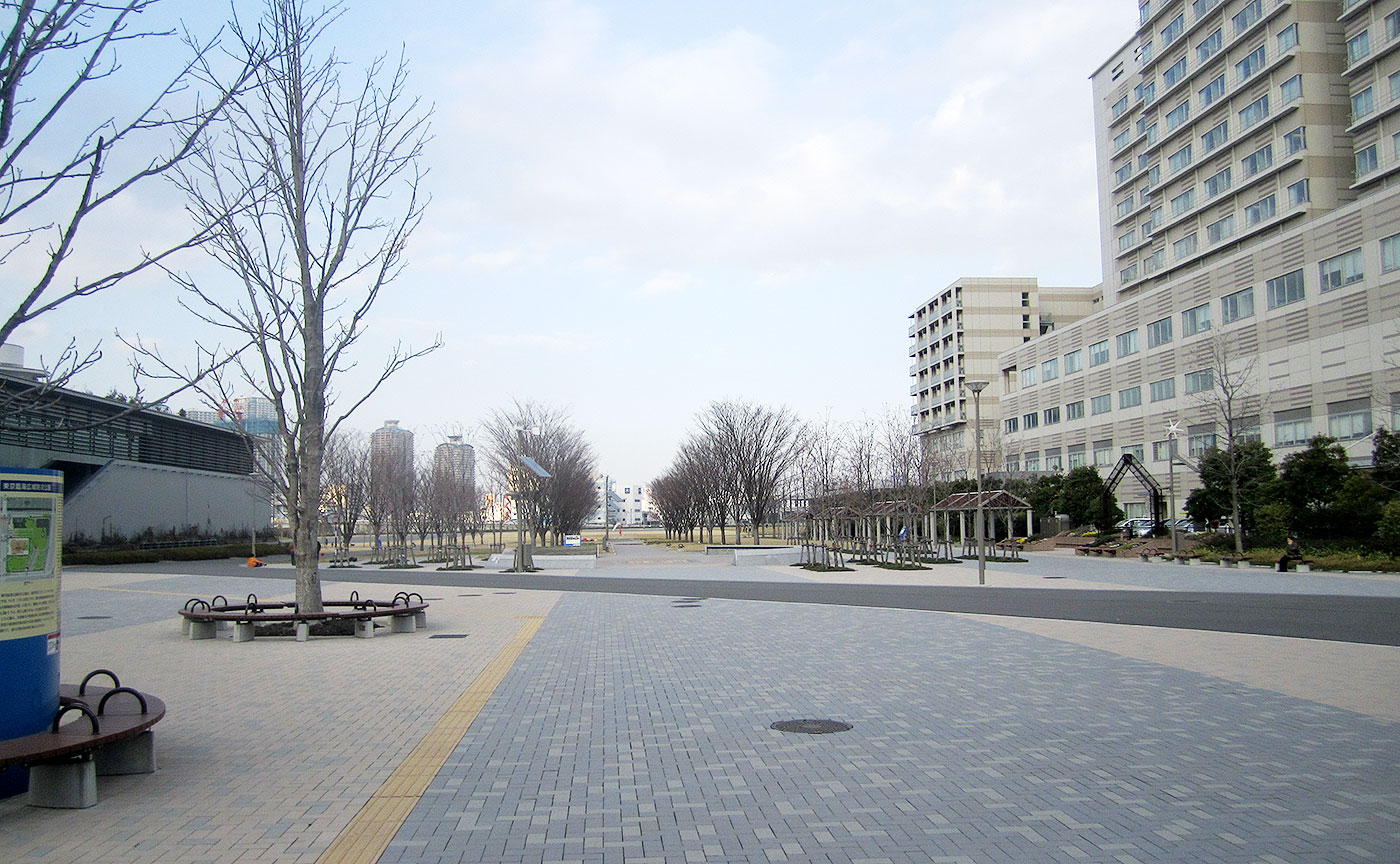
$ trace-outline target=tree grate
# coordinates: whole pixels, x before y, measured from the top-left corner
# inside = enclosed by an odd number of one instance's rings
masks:
[[[824,719],[799,719],[775,722],[770,725],[771,729],[784,732],[808,734],[827,734],[847,731],[853,728],[852,724],[839,721]]]

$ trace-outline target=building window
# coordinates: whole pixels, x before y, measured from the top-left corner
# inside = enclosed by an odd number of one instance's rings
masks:
[[[1221,299],[1222,323],[1226,324],[1253,316],[1254,312],[1253,289],[1250,287],[1226,296]]]
[[[1184,32],[1184,15],[1178,14],[1161,32],[1164,48],[1169,45]]]
[[[1262,436],[1259,415],[1248,415],[1238,418],[1235,424],[1235,438],[1237,442],[1242,443],[1252,441],[1262,441]]]
[[[1216,437],[1213,424],[1205,424],[1201,425],[1188,427],[1188,456],[1198,458],[1204,455],[1210,450],[1216,447]]]
[[[1105,414],[1110,412],[1112,403],[1110,394],[1103,395],[1092,397],[1090,401],[1090,409],[1091,415],[1096,415]]]
[[[1152,402],[1157,402],[1173,398],[1175,397],[1175,378],[1171,377],[1149,383],[1149,397]]]
[[[1020,387],[1025,388],[1033,386],[1037,383],[1036,366],[1030,366],[1020,370]]]
[[[1071,470],[1086,465],[1085,445],[1080,444],[1078,445],[1072,445],[1067,448],[1067,467]]]
[[[1160,248],[1143,260],[1143,268],[1145,273],[1151,273],[1160,269],[1164,266],[1165,250]]]
[[[1285,105],[1302,97],[1302,84],[1301,75],[1296,75],[1283,82],[1280,86],[1281,103]]]
[[[1356,249],[1324,261],[1319,264],[1320,292],[1326,292],[1360,281],[1364,278],[1364,266],[1361,249]]]
[[[1206,87],[1202,88],[1199,92],[1203,108],[1208,106],[1225,93],[1225,84],[1223,72],[1210,82]]]
[[[1082,419],[1085,415],[1083,399],[1066,404],[1065,409],[1065,419],[1069,421],[1078,419]]]
[[[1118,218],[1122,218],[1133,210],[1135,200],[1133,195],[1129,194],[1126,198],[1119,202],[1116,207],[1116,214]]]
[[[1185,77],[1187,62],[1184,56],[1180,60],[1164,71],[1163,76],[1164,88],[1169,89]]]
[[[1198,21],[1217,6],[1222,0],[1192,0],[1193,19]]]
[[[1354,64],[1370,54],[1369,30],[1364,30],[1347,41],[1347,51],[1349,64]]]
[[[1297,207],[1310,201],[1310,187],[1308,177],[1289,185],[1286,189],[1290,207]]]
[[[1038,472],[1040,469],[1040,464],[1039,451],[1024,454],[1024,470],[1028,472]]]
[[[1050,408],[1043,409],[1043,423],[1048,426],[1060,423],[1061,410],[1058,406]]]
[[[1253,0],[1232,18],[1234,29],[1234,35],[1239,36],[1250,27],[1261,19],[1262,13],[1262,0]]]
[[[1207,154],[1228,141],[1228,121],[1222,121],[1202,135],[1203,151]]]
[[[1312,438],[1311,415],[1309,407],[1276,412],[1274,416],[1275,446],[1294,446],[1306,444]]]
[[[1100,440],[1093,442],[1093,453],[1094,465],[1097,467],[1105,467],[1112,464],[1112,441],[1111,440]]]
[[[1234,232],[1234,215],[1228,215],[1215,222],[1208,224],[1206,230],[1208,242],[1213,244],[1218,243],[1232,236]]]
[[[1134,387],[1128,388],[1118,391],[1120,409],[1125,409],[1135,407],[1141,405],[1141,389],[1139,385]]]
[[[1373,87],[1368,87],[1352,95],[1352,118],[1353,122],[1371,113],[1374,109]]]
[[[1277,36],[1277,43],[1279,54],[1299,45],[1298,27],[1296,23],[1294,23],[1280,31]]]
[[[1304,298],[1304,290],[1303,271],[1299,269],[1266,281],[1266,291],[1268,308],[1273,309],[1299,301]]]
[[[1044,469],[1047,471],[1053,471],[1057,472],[1062,471],[1062,459],[1060,450],[1057,448],[1045,450],[1045,460]]]
[[[1245,222],[1247,227],[1255,225],[1273,218],[1276,212],[1275,196],[1271,194],[1245,208]]]
[[[1127,181],[1132,175],[1132,164],[1131,160],[1115,170],[1115,184],[1121,184]]]
[[[1262,68],[1265,62],[1265,45],[1261,44],[1243,59],[1235,64],[1238,81],[1242,82],[1253,76]]]
[[[1400,268],[1400,233],[1380,240],[1381,258],[1381,267],[1383,273],[1391,272]]]
[[[1116,346],[1117,356],[1120,358],[1138,353],[1139,349],[1138,335],[1138,331],[1135,329],[1117,335],[1116,340]]]
[[[1005,432],[1009,434],[1018,432],[1019,426],[1019,418],[1015,417],[1012,417],[1005,420],[1004,423]]]
[[[1378,169],[1377,145],[1373,144],[1355,153],[1355,175],[1358,179]]]
[[[1208,302],[1186,310],[1182,313],[1183,329],[1183,336],[1191,336],[1211,329],[1210,307]]]
[[[1064,368],[1065,374],[1069,374],[1081,371],[1083,367],[1083,353],[1081,348],[1064,355]]]
[[[1129,104],[1129,99],[1126,94],[1111,107],[1112,119],[1116,120],[1126,112]]]
[[[1089,346],[1090,358],[1090,368],[1095,367],[1106,363],[1110,360],[1108,343],[1107,339],[1094,343]]]
[[[1204,187],[1207,198],[1212,198],[1231,188],[1231,169],[1228,167],[1207,178],[1204,182]]]
[[[1213,369],[1206,369],[1186,373],[1184,377],[1184,392],[1188,395],[1209,391],[1214,387]]]
[[[1183,102],[1166,114],[1166,129],[1170,131],[1180,126],[1190,119],[1189,102]]]
[[[1169,460],[1170,452],[1170,441],[1153,441],[1153,461],[1160,462]]]
[[[1173,217],[1178,216],[1190,210],[1194,205],[1194,189],[1189,189],[1186,191],[1170,200],[1170,206],[1171,212]]]
[[[1246,129],[1268,117],[1269,111],[1268,98],[1267,94],[1243,108],[1239,113],[1241,129]]]
[[[1043,383],[1059,378],[1059,361],[1057,357],[1043,362],[1041,365],[1041,375]]]
[[[1328,404],[1329,435],[1339,440],[1354,440],[1368,437],[1372,432],[1372,423],[1369,399],[1364,398]]]
[[[1223,44],[1222,33],[1218,28],[1196,46],[1198,58],[1198,63],[1203,63],[1220,50]]]
[[[1252,176],[1272,166],[1273,162],[1272,146],[1271,143],[1244,157],[1241,162],[1243,174],[1246,178]]]
[[[1170,155],[1168,159],[1169,169],[1173,172],[1177,172],[1182,170],[1191,164],[1192,158],[1192,146],[1188,144]]]
[[[1136,244],[1137,236],[1136,229],[1130,229],[1126,232],[1118,237],[1118,249],[1120,253],[1129,249]]]
[[[1115,151],[1122,150],[1128,143],[1130,133],[1130,129],[1125,129],[1115,137],[1113,142]]]
[[[1387,41],[1393,41],[1400,37],[1400,10],[1391,13],[1385,17],[1384,21],[1386,29]]]
[[[1173,245],[1173,251],[1175,259],[1180,260],[1189,256],[1195,253],[1197,248],[1197,235],[1193,233],[1176,241]]]
[[[1027,430],[1038,428],[1039,422],[1039,415],[1035,412],[1029,412],[1021,417],[1023,427]]]
[[[1131,455],[1139,463],[1143,462],[1144,447],[1140,444],[1135,445],[1126,445],[1121,448],[1120,453],[1124,455]]]
[[[1306,140],[1305,127],[1300,126],[1290,131],[1284,136],[1285,150],[1287,155],[1291,155],[1300,151],[1306,148]]]
[[[1005,470],[1010,473],[1018,473],[1020,470],[1020,460],[1018,455],[1013,454],[1007,456],[1004,462]]]
[[[1120,282],[1126,284],[1136,280],[1138,276],[1138,264],[1134,263],[1120,271]]]
[[[1169,343],[1173,340],[1172,318],[1169,316],[1147,324],[1147,342],[1148,348],[1152,348]]]

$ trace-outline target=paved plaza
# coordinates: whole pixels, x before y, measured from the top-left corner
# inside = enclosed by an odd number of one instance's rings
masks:
[[[931,592],[976,584],[974,564],[909,573],[875,570],[819,575],[793,568],[722,566],[693,552],[623,545],[587,576],[684,580],[685,594],[532,590],[529,576],[461,572],[446,586],[440,573],[378,571],[325,571],[327,599],[419,589],[431,602],[428,630],[359,640],[346,638],[188,641],[174,613],[188,597],[291,597],[290,570],[280,565],[252,574],[230,562],[68,570],[64,575],[62,664],[65,682],[101,666],[166,700],[170,713],[157,728],[158,773],[100,779],[98,806],[73,812],[27,808],[19,798],[0,802],[0,860],[47,862],[988,862],[1389,862],[1400,860],[1400,646],[1039,618],[708,597],[696,582],[914,585]],[[1054,587],[1072,597],[1089,589],[1294,594],[1315,598],[1400,598],[1400,577],[1378,574],[1285,574],[1095,560],[1038,552],[1027,564],[991,566],[988,589]],[[771,723],[796,719],[833,719],[852,725],[848,731],[816,736],[775,731]]]

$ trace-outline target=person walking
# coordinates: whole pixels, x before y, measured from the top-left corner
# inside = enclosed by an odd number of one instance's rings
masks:
[[[1288,536],[1284,551],[1278,562],[1278,572],[1288,572],[1288,563],[1290,560],[1301,561],[1302,557],[1301,548],[1295,536]]]

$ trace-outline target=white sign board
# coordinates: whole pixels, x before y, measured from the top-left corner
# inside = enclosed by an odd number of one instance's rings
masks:
[[[581,535],[564,535],[563,545],[566,547],[577,547],[581,546]]]

